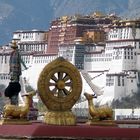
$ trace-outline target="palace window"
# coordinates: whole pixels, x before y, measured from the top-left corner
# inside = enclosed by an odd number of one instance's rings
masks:
[[[136,49],[136,43],[135,41],[134,46]]]
[[[3,54],[1,58],[1,63],[3,63]]]
[[[125,54],[125,58],[126,60],[126,56]]]
[[[118,86],[121,86],[120,77],[119,75],[118,78]]]
[[[124,75],[122,78],[122,86],[124,86]]]
[[[7,63],[7,56],[5,54],[5,63]]]
[[[113,86],[114,84],[114,76],[107,76],[106,79],[106,86]]]

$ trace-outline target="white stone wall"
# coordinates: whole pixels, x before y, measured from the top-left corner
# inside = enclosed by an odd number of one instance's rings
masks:
[[[21,42],[25,42],[30,41],[28,42],[33,41],[44,41],[45,39],[45,32],[40,31],[36,30],[26,31],[22,30],[24,31],[14,32],[13,35],[13,39],[17,39]]]
[[[59,49],[58,56],[62,57],[60,56],[64,57],[64,59],[68,60],[70,62],[75,65],[75,45],[69,45],[71,46],[68,45],[66,46],[60,46]]]
[[[16,32],[14,33],[13,34],[13,39],[16,40],[21,40],[21,33],[20,32]]]
[[[137,92],[138,91],[137,82],[137,73],[135,74],[134,72],[130,71],[129,74],[129,76],[127,76],[126,85],[126,93],[125,91],[126,95],[126,96],[131,95]]]
[[[115,114],[115,120],[127,119],[131,118],[129,119],[140,119],[140,109],[138,108],[136,108],[132,109],[134,108],[131,108],[127,109],[116,109],[114,110]]]
[[[114,40],[129,39],[135,39],[133,38],[137,39],[140,39],[140,29],[139,28],[135,28],[135,36],[131,33],[134,32],[132,28],[128,27],[123,27],[125,28],[117,28],[111,29],[108,35],[108,40]]]
[[[5,85],[5,87],[7,87],[10,80],[10,78],[8,74],[4,73],[0,73],[0,85]]]
[[[7,55],[3,53],[3,54],[0,55],[0,73],[9,73],[9,63],[10,55],[11,54]]]
[[[114,98],[115,100],[120,99],[121,99],[121,98],[126,96],[126,86],[127,82],[126,81],[126,77],[124,77],[124,84],[123,86],[122,80],[122,76],[118,77],[119,76],[115,76],[114,87]],[[118,84],[118,78],[120,78],[120,87]]]
[[[105,54],[101,53],[103,54],[86,54],[84,58],[84,70],[89,71],[101,71],[108,70],[110,65],[111,59],[112,58],[106,57],[105,58]]]
[[[36,90],[37,88],[37,82],[40,74],[45,66],[52,61],[58,56],[56,55],[49,56],[45,55],[39,56],[41,55],[37,56],[34,56],[33,58],[33,62],[31,66],[32,67],[28,67],[30,68],[22,72],[22,77],[26,77],[26,78],[31,86]]]
[[[139,72],[140,70],[140,53],[137,54],[136,63],[136,68]]]

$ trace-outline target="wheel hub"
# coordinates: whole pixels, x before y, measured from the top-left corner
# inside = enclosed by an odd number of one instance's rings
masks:
[[[59,80],[57,83],[57,88],[60,89],[64,89],[65,87],[65,82],[63,80]]]

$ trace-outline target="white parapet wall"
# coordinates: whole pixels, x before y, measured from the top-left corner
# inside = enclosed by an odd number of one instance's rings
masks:
[[[140,120],[140,108],[131,108],[127,109],[116,109],[114,110],[115,114],[114,113],[115,120]]]

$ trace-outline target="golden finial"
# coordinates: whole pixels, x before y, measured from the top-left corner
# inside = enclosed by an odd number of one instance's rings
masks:
[[[12,41],[11,47],[13,48],[17,48],[18,47],[16,41],[14,41],[16,40]]]

